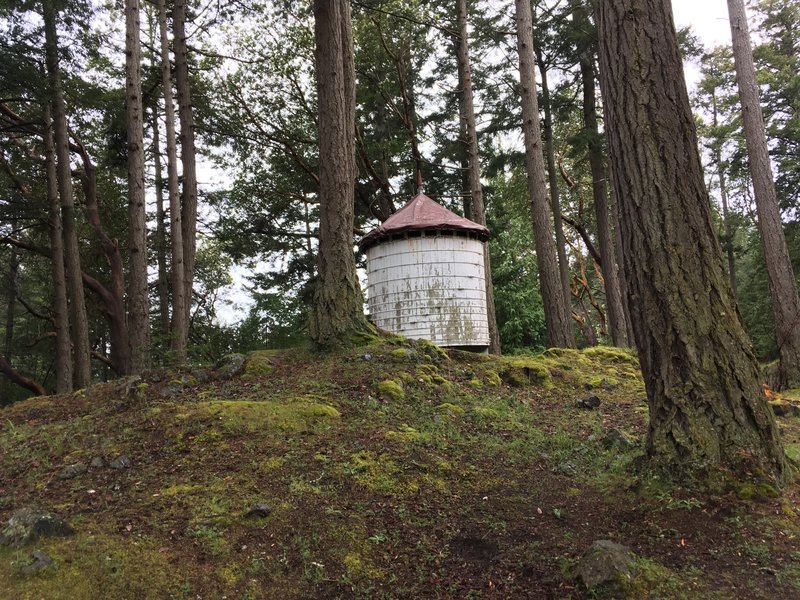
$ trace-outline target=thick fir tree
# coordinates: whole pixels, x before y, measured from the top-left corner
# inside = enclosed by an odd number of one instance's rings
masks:
[[[355,79],[351,17],[349,0],[315,0],[314,9],[319,127],[319,175],[320,229],[317,259],[317,275],[310,321],[310,333],[314,342],[323,349],[349,344],[354,336],[369,329],[363,311],[363,298],[355,266],[353,247],[353,192],[356,173],[355,164]]]
[[[772,413],[760,384],[760,371],[739,316],[714,232],[699,156],[694,122],[690,109],[669,0],[600,0],[597,10],[600,49],[601,85],[604,98],[613,184],[620,204],[625,266],[633,322],[650,412],[647,451],[652,464],[667,471],[696,470],[721,465],[737,469],[755,462],[764,475],[783,482],[789,478],[789,468]]]

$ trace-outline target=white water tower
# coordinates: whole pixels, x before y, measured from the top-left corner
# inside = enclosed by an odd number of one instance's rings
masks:
[[[375,326],[412,339],[426,339],[440,346],[455,347],[478,351],[486,350],[489,344],[484,259],[489,232],[487,228],[457,215],[420,193],[381,225],[366,235],[359,243],[359,248],[366,254],[368,283],[367,292],[369,313]]]

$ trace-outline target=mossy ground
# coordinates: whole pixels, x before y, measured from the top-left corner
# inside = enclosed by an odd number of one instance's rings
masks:
[[[24,401],[0,412],[0,520],[5,521],[18,506],[42,505],[65,517],[78,532],[72,539],[44,540],[23,550],[0,549],[0,598],[92,599],[97,598],[584,598],[568,576],[569,568],[594,540],[607,538],[626,544],[640,556],[635,598],[787,598],[800,596],[798,487],[790,487],[780,496],[746,483],[695,492],[648,476],[636,470],[648,414],[634,356],[616,349],[552,350],[535,357],[483,357],[393,338],[331,356],[296,350],[251,354],[244,376],[230,381],[187,382],[177,395],[165,397],[158,392],[176,377],[150,382],[132,395],[114,384],[98,385],[81,394]],[[64,465],[128,455],[133,465],[128,469],[94,468],[71,480],[57,478]],[[51,554],[58,567],[26,576],[20,570],[34,546]],[[605,449],[601,438],[613,427],[641,442],[633,450]],[[800,456],[800,419],[781,419],[789,455]],[[579,410],[575,400],[593,393],[603,400],[597,411]],[[265,519],[244,517],[254,504],[267,504],[273,510]]]

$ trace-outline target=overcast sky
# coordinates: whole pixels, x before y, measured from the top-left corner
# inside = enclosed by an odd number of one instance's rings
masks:
[[[673,9],[676,27],[691,25],[695,32],[702,40],[705,45],[709,46],[730,43],[730,30],[729,26],[726,0],[672,0]]]

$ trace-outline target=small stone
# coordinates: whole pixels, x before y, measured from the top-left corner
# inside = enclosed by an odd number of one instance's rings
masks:
[[[105,460],[102,457],[98,456],[94,456],[90,462],[90,466],[94,468],[101,468],[106,466]]]
[[[618,429],[612,428],[602,440],[603,446],[607,449],[609,449],[616,446],[623,450],[627,450],[635,447],[636,443]]]
[[[367,353],[363,355],[362,358],[365,361],[369,361],[372,359],[372,355],[368,353]]]
[[[115,469],[122,469],[131,467],[132,464],[130,459],[126,455],[121,455],[112,461],[109,466]]]
[[[45,569],[51,567],[55,567],[55,564],[50,556],[40,550],[34,550],[31,555],[32,562],[23,566],[18,570],[23,574],[28,575]]]
[[[251,519],[262,518],[266,518],[273,511],[270,507],[264,504],[256,504],[247,511],[244,515],[245,518]]]
[[[5,528],[0,534],[0,546],[21,547],[41,537],[65,537],[74,534],[74,529],[62,519],[54,514],[35,507],[25,507],[13,513]]]
[[[87,466],[83,463],[77,463],[75,464],[66,466],[58,473],[58,478],[63,480],[70,479],[77,477],[81,475],[87,471]]]
[[[571,477],[577,475],[578,469],[576,465],[568,462],[564,462],[557,465],[553,470],[554,473]]]
[[[627,588],[636,576],[635,555],[628,547],[608,540],[599,540],[594,542],[573,569],[573,578],[581,583],[589,590],[603,593],[607,597],[626,597]]]
[[[586,410],[593,410],[598,407],[601,403],[600,398],[595,395],[593,395],[577,400],[577,407]]]

